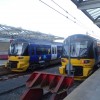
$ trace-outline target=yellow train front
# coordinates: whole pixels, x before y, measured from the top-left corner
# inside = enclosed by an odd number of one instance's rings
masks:
[[[29,60],[30,58],[28,52],[28,42],[26,40],[22,39],[18,39],[14,40],[11,42],[8,54],[9,55],[7,64],[4,66],[10,68],[12,72],[13,71],[18,72],[26,71],[28,68],[29,64]]]
[[[66,39],[65,40],[63,46],[63,54],[61,60],[62,66],[58,68],[60,69],[59,70],[60,74],[67,74],[67,66],[69,62],[69,59],[72,66],[74,74],[75,81],[76,80],[83,80],[87,78],[93,71],[97,69],[99,64],[100,64],[100,41],[87,35],[77,34],[70,36]]]

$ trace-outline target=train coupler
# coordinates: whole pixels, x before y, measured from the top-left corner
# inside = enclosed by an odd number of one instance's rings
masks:
[[[74,78],[73,77],[69,77],[67,76],[54,74],[42,72],[34,72],[29,78],[26,82],[26,87],[27,85],[28,90],[22,95],[21,100],[42,100],[42,98],[44,94],[45,91],[49,91],[47,92],[51,94],[52,95],[48,98],[51,100],[59,100],[64,99],[67,95],[68,90],[72,85],[74,81]]]

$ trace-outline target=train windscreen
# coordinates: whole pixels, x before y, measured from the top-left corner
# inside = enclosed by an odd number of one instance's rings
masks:
[[[10,46],[9,51],[9,55],[17,55],[15,56],[19,55],[23,55],[24,51],[25,52],[27,45],[27,44],[20,42],[22,43],[12,43]]]
[[[65,40],[63,48],[63,55],[65,56],[69,56],[70,54],[70,57],[87,57],[88,55],[88,49],[90,45],[90,40],[85,38],[76,38],[72,37],[72,38],[69,39],[69,38]]]

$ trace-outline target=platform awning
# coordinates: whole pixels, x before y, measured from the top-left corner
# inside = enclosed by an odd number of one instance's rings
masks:
[[[87,15],[87,17],[89,17],[93,22],[95,24],[100,28],[100,0],[71,0],[78,8],[79,9]]]

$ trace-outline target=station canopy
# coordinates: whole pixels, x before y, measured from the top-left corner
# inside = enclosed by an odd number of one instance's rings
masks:
[[[79,9],[87,15],[93,22],[95,24],[100,28],[100,0],[71,0],[77,7]]]
[[[4,25],[0,25],[0,38],[11,39],[21,38],[26,39],[33,39],[37,40],[35,39],[40,40],[38,39],[42,40],[53,41],[58,40],[62,40],[65,38],[57,36],[56,36],[49,34],[47,34],[39,32],[32,31],[20,28],[17,28],[9,26]]]

